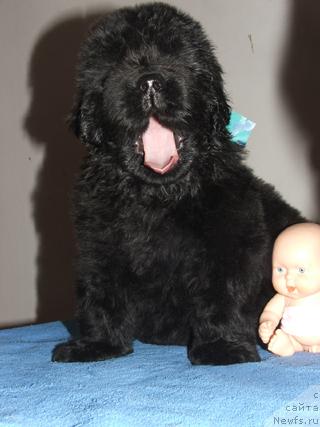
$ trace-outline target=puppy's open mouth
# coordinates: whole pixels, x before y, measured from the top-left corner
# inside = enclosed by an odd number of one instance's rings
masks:
[[[144,165],[159,174],[164,174],[173,169],[179,160],[179,152],[182,148],[183,142],[183,138],[175,133],[171,130],[161,125],[155,118],[151,117],[146,131],[140,136],[136,142],[136,147],[137,153],[144,156]]]

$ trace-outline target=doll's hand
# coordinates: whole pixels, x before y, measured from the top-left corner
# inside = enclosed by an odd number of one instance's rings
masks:
[[[262,322],[259,327],[259,335],[261,339],[265,344],[269,342],[270,339],[273,334],[276,327],[277,326],[275,322],[271,320],[267,320],[267,321]]]

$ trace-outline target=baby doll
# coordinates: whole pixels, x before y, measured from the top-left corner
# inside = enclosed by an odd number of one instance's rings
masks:
[[[276,294],[265,307],[260,318],[259,334],[263,342],[267,344],[270,351],[281,356],[289,356],[299,351],[320,352],[320,225],[312,223],[305,223],[291,226],[284,230],[278,237],[275,242],[272,261],[273,265],[272,279]],[[281,320],[280,328],[276,328]]]

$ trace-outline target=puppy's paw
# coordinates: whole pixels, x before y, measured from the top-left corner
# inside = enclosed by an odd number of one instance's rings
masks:
[[[68,342],[57,345],[53,351],[52,356],[52,362],[86,362],[99,361],[122,356],[132,353],[133,351],[131,347],[117,346],[112,346],[105,342],[101,341],[95,341],[84,339],[77,340],[72,340]]]
[[[248,362],[256,362],[261,360],[257,352],[255,345],[247,344],[248,343],[243,344],[225,341],[224,339],[219,339],[213,342],[200,343],[189,349],[188,356],[192,364],[197,365],[225,365]]]

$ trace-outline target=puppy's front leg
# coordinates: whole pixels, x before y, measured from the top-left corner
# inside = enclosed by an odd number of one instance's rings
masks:
[[[256,346],[256,334],[254,326],[257,322],[252,313],[246,312],[245,308],[233,303],[229,300],[225,307],[223,307],[223,298],[217,299],[215,302],[206,296],[202,301],[198,299],[194,318],[192,322],[192,336],[188,348],[188,357],[192,364],[197,365],[207,364],[214,365],[224,365],[247,362],[255,362],[260,360]]]
[[[83,276],[78,282],[78,295],[79,303],[78,314],[81,336],[77,339],[73,339],[65,343],[57,345],[53,351],[52,360],[56,362],[86,362],[102,360],[123,356],[132,352],[132,330],[133,328],[129,310],[128,301],[124,284],[121,280],[122,274],[113,274],[116,270],[113,265],[112,274],[105,268],[94,274],[92,272]]]

